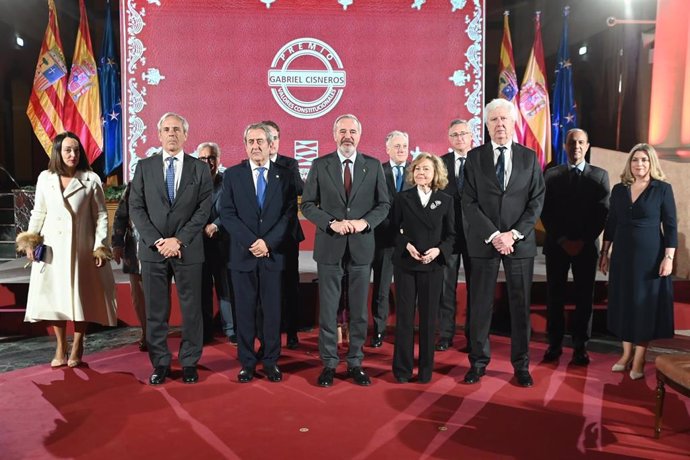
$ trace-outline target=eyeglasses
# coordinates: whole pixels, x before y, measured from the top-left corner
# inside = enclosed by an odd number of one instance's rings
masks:
[[[469,135],[472,133],[468,132],[462,131],[461,132],[449,134],[449,137],[453,138],[457,138],[463,136]]]
[[[198,157],[199,160],[206,162],[217,162],[217,157],[213,156],[209,156],[207,157]]]

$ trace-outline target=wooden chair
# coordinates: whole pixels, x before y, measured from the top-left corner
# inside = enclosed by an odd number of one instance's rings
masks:
[[[656,372],[657,379],[656,400],[655,423],[655,439],[660,437],[665,390],[665,385],[667,385],[686,397],[690,397],[690,353],[683,353],[681,354],[668,354],[657,356],[655,362],[657,371]]]

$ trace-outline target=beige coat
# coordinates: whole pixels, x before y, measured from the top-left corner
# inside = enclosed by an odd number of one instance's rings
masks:
[[[114,280],[109,261],[99,268],[95,265],[93,250],[107,246],[107,212],[100,179],[94,172],[77,172],[63,193],[58,175],[44,170],[37,180],[34,208],[31,213],[28,232],[42,234],[46,248],[44,261],[32,263],[30,282],[25,321],[54,320],[86,321],[115,326],[117,321]]]

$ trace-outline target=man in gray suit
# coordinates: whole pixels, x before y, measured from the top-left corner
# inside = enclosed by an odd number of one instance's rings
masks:
[[[536,245],[534,227],[542,209],[545,188],[540,164],[534,151],[512,141],[516,116],[514,105],[503,99],[493,99],[485,108],[484,117],[491,141],[470,151],[467,156],[462,199],[463,223],[472,266],[470,287],[470,369],[464,377],[465,384],[475,384],[481,379],[490,360],[489,333],[492,315],[495,288],[500,264],[503,263],[506,276],[511,323],[511,360],[518,386],[529,387],[534,383],[529,371],[530,310],[530,294]]]
[[[163,144],[161,153],[139,161],[132,183],[129,200],[130,216],[140,235],[139,250],[147,311],[147,345],[154,370],[148,381],[153,385],[162,384],[170,374],[171,354],[167,345],[168,322],[170,314],[170,283],[174,275],[182,316],[182,339],[178,358],[183,366],[183,383],[195,383],[199,379],[196,366],[202,354],[203,340],[203,328],[201,310],[201,276],[204,259],[203,230],[210,212],[213,185],[209,168],[204,162],[184,153],[183,146],[188,134],[188,122],[176,113],[165,113],[158,123],[159,140]]]
[[[341,283],[344,276],[348,279],[348,304],[350,311],[350,340],[347,358],[348,374],[356,384],[364,386],[370,385],[371,381],[362,367],[363,354],[362,347],[366,338],[368,318],[367,311],[367,299],[371,266],[375,245],[373,229],[387,216],[390,205],[381,163],[377,160],[356,151],[361,135],[361,124],[354,115],[346,114],[336,118],[333,130],[337,151],[315,160],[312,165],[306,182],[302,199],[302,211],[305,217],[316,225],[314,253],[319,279],[320,315],[319,351],[324,367],[318,379],[318,386],[331,387],[339,360],[337,350],[337,312],[341,291]]]

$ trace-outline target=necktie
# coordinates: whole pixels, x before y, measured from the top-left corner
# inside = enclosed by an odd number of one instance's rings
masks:
[[[581,177],[581,172],[579,168],[575,167],[570,169],[570,181],[571,187],[572,187],[576,188],[579,181],[580,175]]]
[[[403,166],[401,165],[396,165],[395,167],[397,172],[396,173],[396,191],[399,192],[402,190],[403,178]]]
[[[175,174],[174,161],[177,159],[174,157],[169,157],[165,160],[169,163],[166,172],[166,186],[169,203],[172,204],[174,200],[175,194]]]
[[[498,149],[500,152],[496,165],[496,175],[501,191],[505,191],[505,183],[504,185],[505,177],[505,152],[507,148],[504,146],[499,146]]]
[[[256,187],[257,203],[260,209],[262,209],[264,204],[266,185],[267,185],[266,180],[264,176],[264,171],[268,168],[260,167],[256,169],[258,172]]]
[[[459,157],[458,159],[459,163],[459,166],[457,170],[456,181],[456,186],[458,190],[458,192],[461,192],[463,188],[464,182],[464,167],[466,158],[464,157]]]
[[[347,159],[343,162],[344,168],[344,175],[343,173],[344,180],[344,184],[345,194],[348,199],[351,191],[352,183],[352,174],[349,165],[353,161]]]

